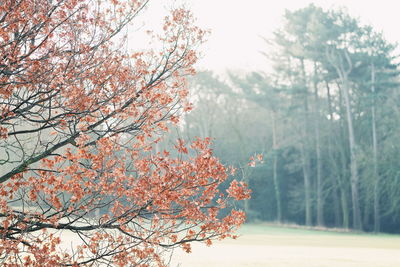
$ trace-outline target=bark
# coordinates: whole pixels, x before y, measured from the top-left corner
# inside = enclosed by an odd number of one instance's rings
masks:
[[[311,190],[309,169],[308,162],[308,158],[306,150],[304,143],[301,145],[302,165],[304,180],[305,200],[305,223],[307,226],[311,226],[312,224],[311,201]]]
[[[304,90],[303,104],[304,106],[304,118],[302,130],[302,140],[301,149],[302,161],[302,165],[304,180],[305,202],[305,224],[308,226],[312,225],[312,212],[311,205],[312,207],[311,194],[310,170],[309,156],[307,151],[308,145],[308,137],[307,130],[309,129],[308,106],[308,98],[307,94],[308,94],[306,78],[305,70],[304,61],[305,60],[301,59],[301,67],[303,83],[305,89]]]
[[[338,83],[337,85],[339,89],[339,112],[340,116],[339,127],[339,132],[338,136],[334,136],[333,141],[330,134],[329,136],[328,141],[328,152],[330,156],[330,166],[335,169],[334,174],[332,178],[332,184],[335,184],[334,191],[334,199],[338,199],[337,205],[335,205],[335,216],[342,220],[341,226],[348,230],[350,221],[349,216],[350,218],[348,203],[348,186],[346,182],[347,180],[347,161],[344,141],[345,139],[344,127],[342,119],[345,113],[343,106],[343,100],[341,87]],[[328,106],[330,117],[331,122],[328,128],[330,133],[335,134],[331,125],[334,120],[333,116],[331,94],[329,85],[326,81],[327,94],[328,100]],[[333,149],[332,148],[333,145],[339,149],[339,161],[337,164],[334,157],[332,154]]]
[[[362,230],[362,224],[360,208],[359,199],[359,185],[358,187],[359,180],[358,173],[357,154],[356,152],[357,148],[357,144],[355,139],[354,130],[351,107],[350,98],[350,89],[349,80],[348,76],[351,71],[352,67],[351,59],[347,51],[343,51],[343,55],[333,54],[328,54],[329,59],[333,66],[334,66],[341,81],[345,103],[347,123],[349,135],[350,162],[351,180],[351,194],[352,198],[353,220],[353,228],[357,230]],[[347,60],[348,68],[345,68],[343,60]],[[339,62],[335,61],[334,58],[335,56],[339,58]]]
[[[339,169],[335,161],[332,151],[332,142],[333,144],[332,138],[333,130],[332,125],[334,121],[332,107],[332,103],[330,90],[329,83],[325,80],[327,94],[329,118],[328,127],[329,135],[328,133],[327,144],[328,142],[327,150],[329,159],[328,160],[331,171],[329,177],[330,182],[332,185],[332,193],[334,204],[333,202],[334,208],[334,225],[339,228],[341,219],[340,206],[339,194],[338,190],[340,190],[340,184]],[[333,168],[336,171],[332,171]]]
[[[301,150],[302,162],[304,181],[304,195],[306,223],[308,226],[312,225],[312,212],[311,207],[312,203],[311,198],[311,190],[310,167],[310,161],[307,149],[309,144],[307,130],[309,129],[308,106],[308,94],[306,74],[304,63],[304,59],[300,59],[301,67],[302,78],[304,87],[303,98],[304,113],[303,118],[304,118],[304,122],[302,126],[302,135]]]
[[[348,190],[347,183],[344,181],[347,181],[347,160],[346,155],[345,146],[343,142],[345,140],[344,125],[341,119],[340,128],[340,136],[339,140],[342,141],[338,144],[340,151],[340,161],[341,167],[340,169],[341,173],[339,179],[338,179],[340,191],[341,202],[343,218],[343,228],[348,229],[350,225],[350,216],[348,204],[348,193],[347,195]],[[340,90],[339,91],[339,98],[340,112],[342,118],[344,113],[343,102],[343,95],[340,86],[338,86]]]
[[[314,114],[315,116],[315,141],[317,173],[317,226],[324,226],[324,212],[323,208],[324,204],[323,195],[323,184],[321,175],[322,175],[321,151],[320,140],[320,136],[319,113],[319,100],[318,91],[317,70],[317,66],[315,61],[314,64],[314,75],[313,84],[314,88],[315,108]]]
[[[374,232],[380,232],[380,205],[379,200],[380,196],[379,191],[379,182],[380,180],[378,168],[378,145],[377,141],[376,122],[376,112],[375,89],[375,69],[373,63],[371,66],[371,91],[373,98],[373,103],[371,107],[372,119],[372,127],[373,149],[373,164],[374,186]]]
[[[340,193],[341,198],[341,202],[343,218],[343,228],[348,229],[350,224],[350,220],[348,204],[347,195],[345,190],[341,190]]]
[[[282,221],[282,213],[281,202],[280,189],[278,175],[277,169],[278,165],[278,154],[277,154],[279,147],[277,140],[277,133],[276,116],[276,112],[272,110],[272,132],[273,152],[273,177],[275,196],[276,200],[277,216],[277,220],[280,224]]]
[[[347,75],[343,79],[343,84],[346,112],[348,126],[349,136],[350,158],[351,183],[352,206],[353,210],[353,228],[358,230],[362,230],[361,219],[360,207],[359,203],[358,186],[359,181],[358,172],[358,168],[356,150],[356,145],[357,146],[354,134],[354,130],[352,117],[350,104],[349,87],[349,83]]]

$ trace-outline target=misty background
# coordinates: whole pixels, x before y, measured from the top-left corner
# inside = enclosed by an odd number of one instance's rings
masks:
[[[237,177],[248,183],[253,192],[251,199],[241,204],[248,217],[248,222],[273,222],[380,232],[400,233],[400,223],[400,150],[399,51],[397,45],[400,35],[395,23],[397,14],[394,1],[281,1],[272,4],[268,1],[185,1],[197,18],[200,26],[211,31],[207,42],[200,49],[202,56],[198,64],[199,73],[189,81],[194,109],[183,117],[180,128],[171,132],[170,141],[179,136],[192,141],[197,136],[214,139],[214,152],[225,164],[235,166],[238,170]],[[180,1],[165,2],[158,4],[156,0],[148,10],[159,16],[167,6],[184,3]],[[249,158],[256,154],[264,154],[264,162],[254,167],[248,165]]]

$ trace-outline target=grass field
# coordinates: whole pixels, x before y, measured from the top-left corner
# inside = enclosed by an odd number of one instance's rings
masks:
[[[345,233],[287,228],[260,224],[255,225],[244,225],[240,231],[240,238],[236,240],[226,240],[219,242],[215,242],[213,246],[208,247],[203,244],[194,244],[192,253],[188,254],[178,249],[174,253],[171,266],[176,267],[215,267],[219,266],[226,267],[257,267],[262,266],[281,267],[285,266],[302,267],[323,267],[327,266],[342,267],[393,267],[400,266],[400,235]]]

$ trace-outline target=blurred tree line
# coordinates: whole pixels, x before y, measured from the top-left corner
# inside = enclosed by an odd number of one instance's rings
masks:
[[[272,40],[265,40],[269,52],[263,55],[273,65],[273,71],[266,73],[261,71],[243,74],[228,73],[224,79],[211,72],[200,72],[191,82],[192,98],[196,108],[185,117],[185,121],[179,134],[191,138],[195,136],[215,138],[215,153],[226,163],[236,165],[243,180],[247,181],[253,191],[252,199],[243,204],[250,220],[286,222],[309,225],[350,228],[368,231],[400,232],[400,122],[398,57],[394,54],[396,46],[386,41],[382,35],[369,26],[365,26],[342,10],[324,10],[312,4],[302,9],[294,11],[286,11],[284,27],[276,31]],[[253,153],[263,153],[266,161],[253,169],[246,164]]]

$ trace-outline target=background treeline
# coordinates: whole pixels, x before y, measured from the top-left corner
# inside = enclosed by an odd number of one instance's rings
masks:
[[[272,40],[266,40],[265,58],[273,67],[273,71],[246,73],[228,73],[222,77],[210,72],[200,72],[191,82],[192,98],[196,108],[185,116],[183,125],[179,133],[183,138],[204,137],[210,136],[215,139],[215,152],[225,163],[236,165],[243,180],[247,181],[253,191],[252,199],[242,204],[250,220],[274,221],[323,226],[350,228],[369,231],[400,232],[400,108],[398,60],[395,53],[396,46],[386,41],[382,35],[369,26],[365,26],[342,10],[327,10],[312,5],[294,12],[286,11],[284,27],[276,31]],[[250,156],[256,153],[263,153],[266,161],[254,168],[247,165]]]

